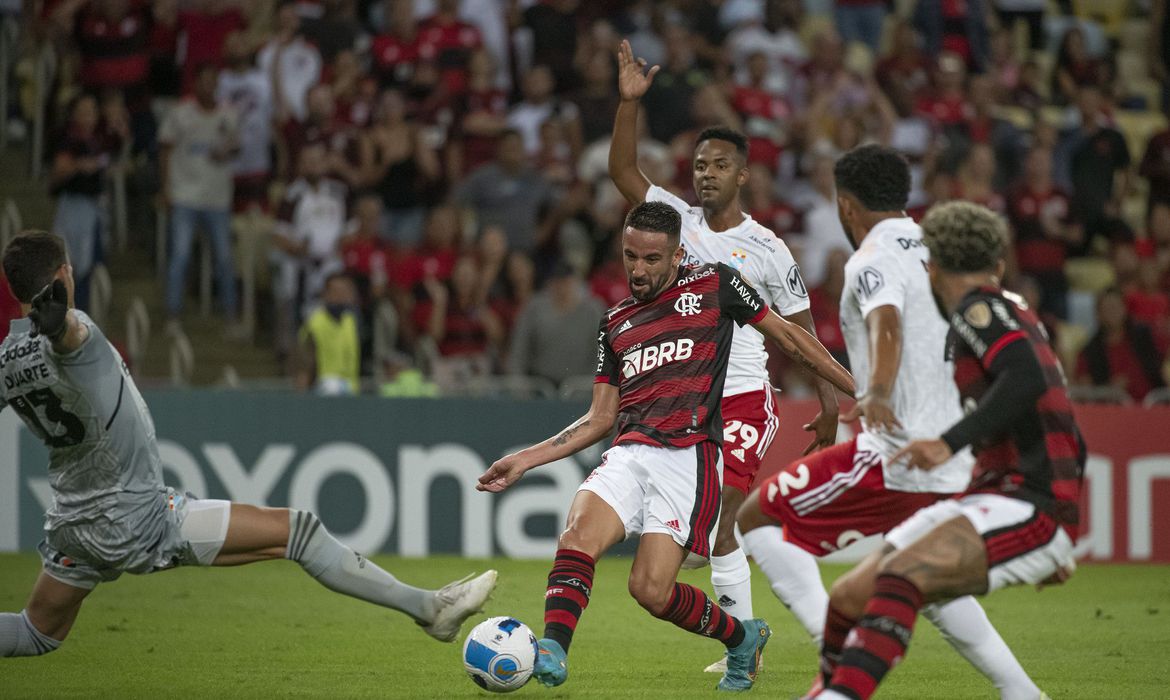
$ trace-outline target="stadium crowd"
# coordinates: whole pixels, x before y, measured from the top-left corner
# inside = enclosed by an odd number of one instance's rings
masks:
[[[748,135],[751,147],[745,210],[787,242],[800,263],[822,343],[845,363],[837,306],[850,247],[838,221],[832,171],[837,156],[864,142],[899,148],[912,165],[914,218],[936,202],[960,198],[989,206],[1009,220],[1015,241],[1007,284],[1039,309],[1075,383],[1118,387],[1137,401],[1170,379],[1170,133],[1158,112],[1170,113],[1170,21],[1166,0],[1133,3],[1149,26],[1134,37],[1125,18],[1076,15],[1089,2],[1049,3],[1042,0],[662,0],[187,0],[40,0],[25,5],[35,40],[53,43],[61,59],[51,112],[50,183],[57,207],[52,229],[66,238],[80,291],[103,250],[105,172],[119,160],[132,164],[136,211],[135,227],[152,231],[151,211],[169,221],[164,294],[170,328],[180,328],[195,235],[208,236],[227,335],[240,338],[237,247],[246,236],[263,249],[260,318],[275,351],[306,388],[327,374],[334,390],[352,390],[377,361],[402,371],[418,364],[442,389],[482,374],[530,375],[558,383],[592,371],[597,321],[604,309],[629,295],[617,242],[627,205],[608,178],[607,153],[617,101],[615,54],[621,37],[660,72],[642,103],[640,165],[650,178],[693,202],[690,163],[696,134],[706,125],[726,124]],[[798,395],[810,391],[803,373],[774,354],[774,383]],[[374,353],[372,327],[392,318],[395,353]]]

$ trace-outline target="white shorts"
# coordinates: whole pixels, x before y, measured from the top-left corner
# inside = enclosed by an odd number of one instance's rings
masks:
[[[1040,511],[1030,502],[996,494],[979,493],[942,501],[922,509],[886,534],[886,540],[897,549],[906,548],[938,526],[959,516],[966,517],[984,539],[988,561],[988,592],[1012,585],[1041,583],[1062,567],[1071,572],[1075,567],[1072,540],[1061,526],[1047,514]]]
[[[723,467],[720,446],[713,442],[705,441],[687,448],[670,448],[634,443],[617,445],[604,453],[601,463],[585,480],[579,489],[595,493],[613,508],[623,523],[627,537],[634,534],[659,533],[668,534],[681,546],[698,557],[709,559],[720,509]]]
[[[197,499],[171,490],[168,496],[168,505],[175,515],[179,523],[181,538],[187,546],[195,564],[203,566],[210,566],[218,555],[226,539],[230,518],[231,502],[226,500],[208,499]]]

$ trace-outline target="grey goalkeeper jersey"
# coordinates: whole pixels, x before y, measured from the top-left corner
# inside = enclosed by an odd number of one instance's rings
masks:
[[[30,337],[31,323],[26,319],[12,321],[9,334],[0,348],[0,398],[19,415],[26,425],[50,450],[49,476],[54,502],[46,514],[45,529],[50,546],[99,568],[149,569],[158,563],[147,561],[146,550],[155,550],[175,537],[167,512],[166,495],[156,443],[154,426],[146,405],[116,350],[87,315],[74,309],[77,318],[88,328],[89,336],[79,350],[58,356],[45,336]]]

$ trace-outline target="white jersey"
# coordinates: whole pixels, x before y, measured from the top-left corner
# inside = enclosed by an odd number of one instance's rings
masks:
[[[233,174],[238,176],[265,173],[271,171],[271,158],[272,126],[274,106],[271,85],[268,75],[257,69],[250,69],[242,73],[226,70],[220,73],[217,91],[217,100],[232,106],[238,116],[240,149],[233,165]]]
[[[866,316],[876,308],[889,305],[898,311],[901,322],[902,352],[891,398],[893,411],[904,429],[894,432],[868,431],[858,436],[858,448],[876,451],[883,457],[885,488],[897,491],[954,493],[967,488],[973,461],[967,449],[938,468],[928,471],[888,464],[890,457],[910,440],[936,438],[962,417],[958,391],[953,378],[953,364],[945,358],[948,326],[937,309],[925,267],[928,255],[919,226],[910,217],[882,220],[869,233],[845,266],[845,282],[840,305],[840,319],[858,397],[867,393],[870,368]]]
[[[668,203],[680,213],[682,220],[681,242],[687,254],[686,264],[724,263],[740,272],[753,286],[769,306],[785,316],[809,309],[808,294],[799,269],[787,246],[771,231],[748,216],[736,227],[720,232],[713,232],[706,223],[701,208],[689,206],[684,200],[657,186],[650,186],[645,200]],[[767,355],[762,334],[750,326],[735,326],[723,394],[729,396],[768,388]]]

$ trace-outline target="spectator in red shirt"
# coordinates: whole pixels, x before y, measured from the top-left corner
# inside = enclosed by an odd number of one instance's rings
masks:
[[[246,29],[246,22],[240,9],[227,0],[199,0],[192,9],[178,12],[178,30],[184,38],[182,44],[186,49],[182,60],[183,74],[182,92],[187,94],[193,86],[197,67],[209,63],[222,68],[223,47],[229,34]]]
[[[1098,386],[1115,386],[1125,391],[1136,401],[1141,401],[1150,389],[1164,387],[1161,371],[1162,358],[1149,328],[1129,317],[1121,292],[1116,287],[1105,291],[1098,300],[1097,308],[1098,330],[1078,358],[1076,374],[1077,383]]]
[[[398,0],[386,4],[388,13],[386,19],[388,31],[375,37],[372,44],[371,55],[374,71],[382,87],[405,87],[412,82],[419,58],[421,49],[418,24],[413,14],[413,3],[407,0]]]
[[[411,294],[417,294],[419,285],[428,277],[444,283],[449,279],[458,256],[462,235],[459,209],[447,204],[430,209],[421,245],[403,256],[400,263],[391,265],[389,283]]]
[[[447,173],[449,178],[456,180],[494,159],[499,137],[507,128],[508,100],[506,92],[495,85],[496,69],[491,55],[484,49],[479,49],[472,53],[469,65],[468,90],[456,103],[454,123],[447,147]],[[612,122],[612,110],[607,117]],[[607,79],[606,89],[611,88]]]
[[[1008,196],[1007,212],[1015,233],[1017,262],[1020,272],[1035,279],[1040,288],[1041,303],[1038,309],[1063,319],[1067,317],[1067,281],[1064,271],[1064,263],[1068,253],[1068,246],[1079,243],[1080,229],[1069,221],[1070,207],[1068,194],[1058,187],[1052,179],[1052,153],[1045,148],[1035,148],[1028,152],[1019,186]]]
[[[347,49],[337,53],[331,66],[330,79],[335,99],[335,117],[338,122],[348,127],[362,128],[368,126],[372,117],[377,98],[377,84],[373,79],[364,73],[358,55],[352,50]]]
[[[1012,123],[997,116],[995,110],[997,106],[994,81],[989,75],[977,75],[970,78],[967,89],[970,108],[960,129],[951,131],[945,135],[970,143],[988,144],[994,151],[996,166],[994,182],[996,189],[1002,191],[1015,181],[1019,172],[1022,156],[1026,150],[1024,134]]]
[[[913,23],[923,36],[926,53],[931,56],[938,56],[943,52],[950,52],[958,55],[970,71],[982,73],[988,64],[989,46],[988,14],[984,0],[918,0],[913,12]]]
[[[776,168],[793,114],[791,107],[783,95],[775,93],[768,89],[768,58],[761,50],[751,54],[747,60],[747,83],[733,86],[731,93],[731,105],[742,118],[744,130],[749,139],[750,162],[761,164],[770,169]]]
[[[844,338],[840,326],[839,302],[843,290],[845,277],[844,272],[845,265],[850,253],[842,249],[834,249],[828,255],[825,278],[821,285],[809,291],[810,311],[814,319],[818,339],[839,363],[848,368],[849,364]]]
[[[365,308],[369,308],[372,301],[383,296],[386,290],[388,260],[391,256],[380,234],[383,213],[381,199],[376,194],[367,193],[358,197],[352,208],[354,216],[349,223],[347,234],[341,238],[338,244],[345,271],[354,281],[357,286]]]
[[[911,24],[904,20],[898,22],[895,26],[890,45],[890,51],[876,66],[875,75],[883,89],[889,93],[894,85],[898,86],[915,98],[924,97],[930,88],[930,80],[931,62],[921,49],[920,37]]]
[[[415,309],[414,319],[417,330],[434,342],[441,358],[457,358],[466,361],[466,372],[479,373],[491,371],[492,355],[501,348],[504,341],[504,328],[499,319],[479,293],[477,264],[473,256],[463,256],[455,263],[449,283],[445,284],[432,276],[425,277],[422,282],[427,297]]]
[[[308,92],[306,119],[301,122],[289,120],[281,130],[283,153],[286,159],[300,153],[305,145],[319,143],[325,145],[328,174],[357,189],[365,183],[368,164],[364,162],[364,154],[356,132],[336,118],[337,109],[332,87],[327,83],[319,83]],[[289,164],[280,169],[286,173]]]
[[[471,53],[482,46],[481,32],[477,27],[458,19],[459,0],[438,0],[435,14],[420,24],[420,53],[436,60],[446,89],[452,97],[463,93],[467,84],[467,71]]]
[[[1136,282],[1124,290],[1126,308],[1132,319],[1149,327],[1160,350],[1165,353],[1170,336],[1170,296],[1160,285],[1161,277],[1157,259],[1148,253],[1139,260]]]
[[[934,76],[934,89],[918,102],[918,112],[931,118],[943,128],[958,127],[973,115],[965,89],[966,69],[960,57],[950,52],[939,55]]]

